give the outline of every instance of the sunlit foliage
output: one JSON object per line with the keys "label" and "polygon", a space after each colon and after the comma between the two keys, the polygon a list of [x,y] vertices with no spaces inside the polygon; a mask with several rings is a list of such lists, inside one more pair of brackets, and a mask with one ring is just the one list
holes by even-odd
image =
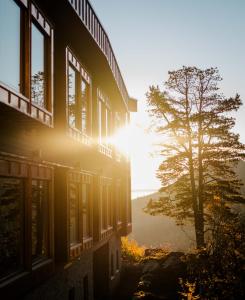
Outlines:
{"label": "sunlit foliage", "polygon": [[122,237],[121,241],[122,241],[122,259],[131,262],[138,262],[143,258],[145,250],[145,248],[141,246],[139,246],[135,240],[131,240],[127,238],[129,237]]}
{"label": "sunlit foliage", "polygon": [[194,220],[197,247],[202,247],[206,244],[204,240],[205,222],[207,221],[205,207],[218,199],[222,202],[229,201],[243,201],[240,191],[241,181],[237,178],[234,168],[238,162],[245,157],[243,144],[239,142],[239,135],[232,132],[236,120],[230,114],[238,110],[242,104],[239,94],[232,98],[226,98],[219,91],[219,83],[222,79],[216,67],[203,70],[193,67],[184,67],[176,71],[171,71],[163,91],[157,86],[151,86],[147,94],[147,98],[149,106],[149,111],[152,117],[155,129],[164,142],[159,144],[163,160],[157,172],[157,176],[162,182],[162,190],[165,196],[156,201],[150,201],[145,211],[151,214],[163,214],[175,217],[178,223],[182,223],[186,219]]}

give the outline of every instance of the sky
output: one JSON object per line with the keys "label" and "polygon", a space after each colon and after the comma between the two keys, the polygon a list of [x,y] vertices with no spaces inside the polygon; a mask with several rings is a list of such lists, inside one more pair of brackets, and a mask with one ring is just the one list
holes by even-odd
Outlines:
{"label": "sky", "polygon": [[[133,128],[132,134],[137,134],[137,139],[132,136],[131,148],[132,190],[144,189],[148,190],[160,188],[160,183],[155,177],[155,172],[161,160],[160,158],[151,154],[154,150],[152,143],[152,137],[147,134],[146,129],[150,123],[150,119],[147,113],[146,99],[145,95],[150,85],[159,85],[161,88],[168,77],[168,71],[178,69],[184,66],[196,66],[200,68],[217,67],[223,79],[221,86],[221,92],[228,97],[239,93],[245,104],[245,0],[117,0],[90,0],[109,37],[130,96],[138,99],[138,113],[132,114],[131,120]],[[235,131],[241,135],[241,141],[245,143],[245,106],[236,114],[237,120]]]}

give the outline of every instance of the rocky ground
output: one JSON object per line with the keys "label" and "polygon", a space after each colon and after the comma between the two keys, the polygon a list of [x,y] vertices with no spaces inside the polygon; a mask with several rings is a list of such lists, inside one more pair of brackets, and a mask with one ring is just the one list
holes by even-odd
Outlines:
{"label": "rocky ground", "polygon": [[160,249],[146,249],[144,258],[143,258],[140,263],[125,263],[121,283],[115,294],[111,300],[136,300],[140,299],[144,300],[167,299],[171,300],[177,299],[181,299],[179,292],[180,291],[179,278],[185,278],[186,272],[185,255],[181,252],[173,252],[167,253]]}

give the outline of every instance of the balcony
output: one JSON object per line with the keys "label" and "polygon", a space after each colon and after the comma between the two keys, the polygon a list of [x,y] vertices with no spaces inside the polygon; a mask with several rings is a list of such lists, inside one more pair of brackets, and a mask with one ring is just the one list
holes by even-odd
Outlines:
{"label": "balcony", "polygon": [[0,83],[0,102],[5,104],[9,107],[14,108],[15,110],[20,112],[26,115],[31,117],[36,120],[50,127],[52,127],[53,120],[52,119],[52,113],[48,111],[44,108],[42,108],[29,101],[29,99],[22,95],[4,86],[4,84]]}
{"label": "balcony", "polygon": [[95,41],[102,52],[105,56],[107,60],[115,80],[123,100],[126,107],[128,107],[129,97],[125,84],[123,79],[116,59],[111,45],[108,36],[105,31],[94,10],[88,0],[68,0],[68,1],[76,12],[87,29]]}

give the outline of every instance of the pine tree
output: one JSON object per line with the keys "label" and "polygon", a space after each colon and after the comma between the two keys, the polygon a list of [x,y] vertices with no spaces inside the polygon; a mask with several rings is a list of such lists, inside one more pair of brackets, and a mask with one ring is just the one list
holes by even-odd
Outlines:
{"label": "pine tree", "polygon": [[232,98],[226,98],[220,93],[218,84],[222,80],[216,67],[203,70],[193,67],[184,67],[176,71],[170,71],[168,80],[165,84],[166,89],[162,92],[158,86],[151,86],[147,94],[147,99],[150,113],[154,121],[154,126],[159,136],[164,137],[160,153],[163,159],[156,176],[161,180],[162,186],[161,190],[165,196],[156,201],[151,201],[144,210],[152,215],[163,214],[175,217],[178,222],[191,218],[194,222],[196,237],[196,244],[198,248],[203,247],[205,243],[204,239],[206,206],[218,201],[224,203],[228,201],[243,201],[240,191],[241,182],[237,177],[234,170],[235,165],[245,157],[245,147],[239,140],[239,135],[231,132],[236,120],[230,113],[238,110],[242,104],[239,94]]}

